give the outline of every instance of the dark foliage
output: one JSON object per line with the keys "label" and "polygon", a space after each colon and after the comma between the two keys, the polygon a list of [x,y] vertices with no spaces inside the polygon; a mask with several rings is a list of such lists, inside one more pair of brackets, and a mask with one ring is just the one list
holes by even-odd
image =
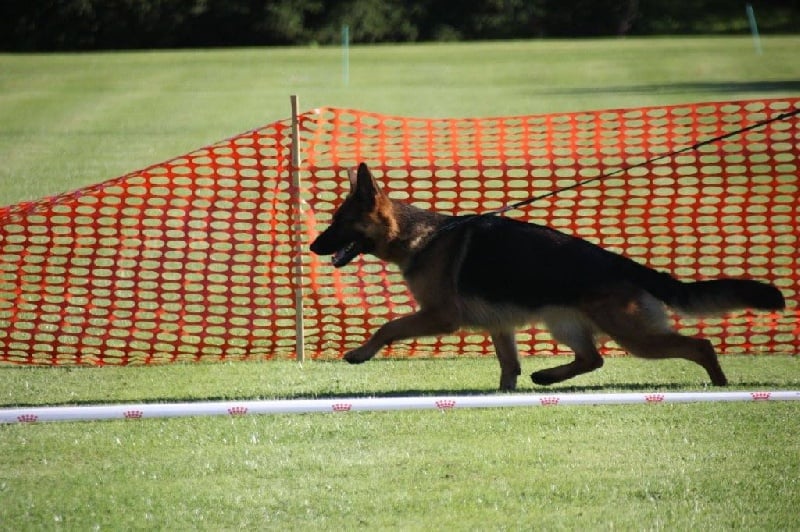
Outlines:
{"label": "dark foliage", "polygon": [[[625,35],[742,33],[749,31],[744,3],[725,0],[288,0],[5,0],[0,5],[0,49],[11,51],[36,51],[308,44],[329,44],[339,42],[343,25],[349,26],[352,42],[398,42],[444,40],[519,39],[546,37],[580,37]],[[800,0],[752,0],[761,32],[796,33],[800,28]]]}

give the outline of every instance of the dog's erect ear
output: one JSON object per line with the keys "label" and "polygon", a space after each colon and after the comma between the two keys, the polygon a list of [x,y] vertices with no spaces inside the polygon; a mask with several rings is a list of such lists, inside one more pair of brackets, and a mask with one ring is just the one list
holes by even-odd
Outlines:
{"label": "dog's erect ear", "polygon": [[359,165],[357,170],[351,169],[348,173],[351,186],[351,193],[363,200],[371,200],[382,194],[382,191],[365,163]]}
{"label": "dog's erect ear", "polygon": [[358,182],[357,173],[357,168],[353,167],[348,169],[348,176],[350,184],[351,189],[351,193],[355,191],[357,187],[357,180]]}

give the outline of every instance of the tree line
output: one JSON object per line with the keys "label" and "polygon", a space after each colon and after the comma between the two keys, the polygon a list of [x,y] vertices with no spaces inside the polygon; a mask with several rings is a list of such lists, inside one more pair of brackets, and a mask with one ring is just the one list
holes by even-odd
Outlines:
{"label": "tree line", "polygon": [[[340,43],[342,28],[346,25],[353,43],[549,38],[637,35],[746,33],[749,29],[744,0],[526,0],[5,0],[0,5],[0,49],[8,51],[43,51],[240,46],[331,44]],[[796,33],[800,28],[800,0],[750,0],[760,28],[763,33]]]}

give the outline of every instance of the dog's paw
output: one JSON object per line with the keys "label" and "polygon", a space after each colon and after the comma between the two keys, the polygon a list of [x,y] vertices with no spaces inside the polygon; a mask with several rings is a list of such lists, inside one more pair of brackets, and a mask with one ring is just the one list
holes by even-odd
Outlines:
{"label": "dog's paw", "polygon": [[344,360],[351,364],[360,364],[365,362],[373,358],[374,354],[367,350],[362,348],[358,348],[347,352],[344,356]]}
{"label": "dog's paw", "polygon": [[501,391],[515,391],[517,383],[517,375],[505,375],[501,377],[499,389]]}
{"label": "dog's paw", "polygon": [[537,385],[546,386],[559,382],[564,379],[559,379],[555,377],[552,373],[546,370],[542,370],[532,373],[530,377],[533,383]]}

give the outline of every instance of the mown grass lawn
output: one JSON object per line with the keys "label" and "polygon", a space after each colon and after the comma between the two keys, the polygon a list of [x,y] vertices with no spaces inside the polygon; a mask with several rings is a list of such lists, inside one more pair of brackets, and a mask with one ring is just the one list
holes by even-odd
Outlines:
{"label": "mown grass lawn", "polygon": [[797,406],[781,404],[640,406],[481,411],[334,414],[216,419],[209,418],[24,426],[5,429],[0,445],[4,454],[1,486],[4,500],[0,515],[7,530],[62,529],[309,529],[557,529],[788,530],[797,528],[798,481]]}
{"label": "mown grass lawn", "polygon": [[344,86],[341,73],[341,51],[337,48],[281,48],[198,50],[76,54],[0,54],[0,204],[4,205],[70,190],[109,179],[194,150],[211,143],[290,116],[289,95],[298,93],[302,110],[325,105],[412,116],[441,117],[514,115],[792,95],[800,93],[800,63],[796,59],[800,36],[763,37],[763,55],[756,55],[750,37],[575,40],[352,47],[349,84]]}
{"label": "mown grass lawn", "polygon": [[[0,426],[0,528],[10,530],[163,529],[525,529],[788,530],[800,528],[800,446],[800,407],[795,403],[719,404],[400,412],[94,422]],[[471,116],[521,114],[789,95],[800,93],[800,37],[763,37],[764,56],[755,55],[749,38],[635,39],[353,47],[350,86],[342,86],[338,49],[259,49],[77,54],[0,55],[0,205],[66,191],[120,175],[289,115],[288,94],[299,93],[302,108],[329,105],[416,116]],[[433,360],[380,360],[355,368],[338,362],[277,362],[125,368],[0,368],[0,405],[91,404],[109,402],[468,393],[496,393],[497,363],[487,357]],[[560,391],[703,390],[706,381],[701,369],[682,362],[651,363],[620,357],[609,361],[602,370],[557,387]],[[800,389],[798,357],[724,357],[732,389]],[[557,362],[545,357],[524,359],[525,373]]]}
{"label": "mown grass lawn", "polygon": [[[12,425],[0,426],[0,494],[0,521],[10,529],[263,529],[617,529],[712,530],[733,529],[786,530],[800,525],[796,510],[800,500],[800,405],[796,403],[747,403],[490,409],[194,418]],[[4,368],[2,404],[89,404],[106,402],[478,393],[495,393],[498,365],[490,357],[451,359],[378,360],[356,367],[339,362],[272,362],[117,368]],[[609,359],[603,369],[551,389],[560,392],[707,389],[701,369],[680,361],[649,362],[626,357]],[[722,359],[733,389],[800,389],[799,358],[729,356]],[[558,362],[549,356],[524,359],[525,373]],[[545,392],[524,380],[521,391]]]}

